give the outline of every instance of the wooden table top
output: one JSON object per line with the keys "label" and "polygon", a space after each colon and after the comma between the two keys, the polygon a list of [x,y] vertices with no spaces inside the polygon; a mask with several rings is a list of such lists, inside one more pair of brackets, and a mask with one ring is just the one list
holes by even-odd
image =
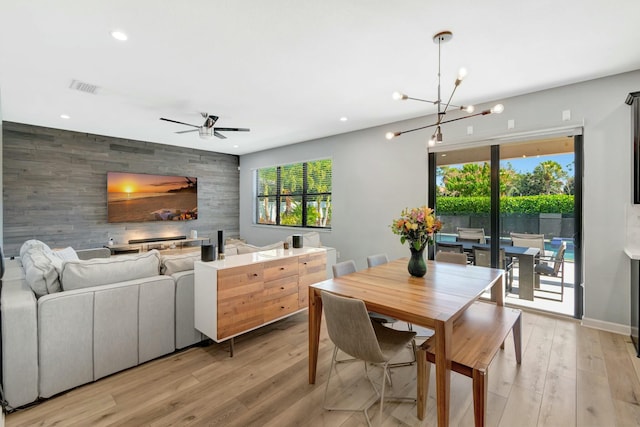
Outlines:
{"label": "wooden table top", "polygon": [[428,328],[433,328],[436,320],[447,322],[456,318],[474,301],[494,284],[504,272],[503,270],[465,265],[427,261],[427,274],[422,278],[411,277],[407,271],[408,258],[402,258],[379,266],[311,285],[314,289],[327,291],[344,296],[363,300],[369,310]]}

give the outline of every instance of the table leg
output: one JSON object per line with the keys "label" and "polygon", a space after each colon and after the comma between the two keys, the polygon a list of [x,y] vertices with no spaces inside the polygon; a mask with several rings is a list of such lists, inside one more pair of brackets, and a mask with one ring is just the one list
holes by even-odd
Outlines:
{"label": "table leg", "polygon": [[504,306],[505,290],[504,284],[505,278],[505,273],[499,277],[499,278],[494,284],[491,289],[491,300],[497,303],[497,305]]}
{"label": "table leg", "polygon": [[313,288],[309,286],[309,308],[308,312],[309,316],[309,384],[315,384],[320,335],[322,311],[322,301],[320,293]]}
{"label": "table leg", "polygon": [[426,407],[428,387],[429,386],[428,381],[429,381],[427,371],[430,367],[430,363],[427,359],[426,353],[421,346],[418,346],[416,351],[417,369],[417,416],[419,420],[423,420],[426,412]]}
{"label": "table leg", "polygon": [[441,320],[436,320],[435,329],[436,350],[435,359],[436,371],[437,419],[439,427],[447,427],[449,424],[450,400],[451,357],[451,350],[453,322],[451,321],[446,322]]}
{"label": "table leg", "polygon": [[519,298],[533,301],[534,278],[535,274],[534,269],[534,257],[529,255],[519,255]]}

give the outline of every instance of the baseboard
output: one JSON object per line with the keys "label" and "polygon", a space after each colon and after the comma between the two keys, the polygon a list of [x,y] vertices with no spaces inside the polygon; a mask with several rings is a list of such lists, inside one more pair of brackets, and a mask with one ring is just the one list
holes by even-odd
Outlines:
{"label": "baseboard", "polygon": [[594,319],[583,317],[581,323],[582,326],[588,327],[601,330],[619,334],[629,336],[631,332],[630,326],[626,325],[603,321],[602,320]]}

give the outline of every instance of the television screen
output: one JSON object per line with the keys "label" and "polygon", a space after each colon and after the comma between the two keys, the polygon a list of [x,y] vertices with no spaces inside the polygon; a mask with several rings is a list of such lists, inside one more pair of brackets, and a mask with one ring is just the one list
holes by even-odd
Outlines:
{"label": "television screen", "polygon": [[108,205],[108,222],[136,222],[193,220],[197,219],[197,178],[193,177],[143,174],[116,172],[107,172]]}

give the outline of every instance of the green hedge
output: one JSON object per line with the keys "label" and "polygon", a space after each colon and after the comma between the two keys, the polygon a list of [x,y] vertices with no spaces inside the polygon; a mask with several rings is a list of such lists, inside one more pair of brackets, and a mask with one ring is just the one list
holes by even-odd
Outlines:
{"label": "green hedge", "polygon": [[[570,214],[574,213],[574,196],[570,195],[540,195],[538,196],[501,197],[500,204],[500,209],[502,213],[519,213],[526,214],[549,213],[555,213]],[[490,197],[445,197],[439,196],[437,199],[437,204],[436,208],[437,214],[457,214],[480,213],[490,213]]]}

